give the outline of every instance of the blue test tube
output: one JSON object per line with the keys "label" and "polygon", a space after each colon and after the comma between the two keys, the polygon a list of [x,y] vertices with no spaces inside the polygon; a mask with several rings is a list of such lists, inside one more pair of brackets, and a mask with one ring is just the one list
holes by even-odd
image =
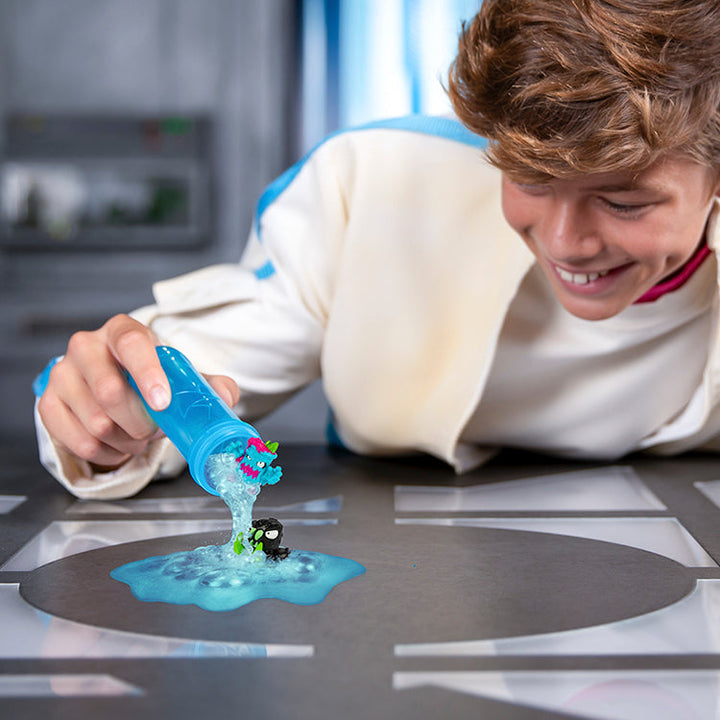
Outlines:
{"label": "blue test tube", "polygon": [[219,494],[206,470],[208,458],[212,455],[224,452],[231,443],[239,443],[243,449],[251,438],[261,438],[253,426],[241,420],[237,416],[217,394],[181,352],[169,346],[158,346],[156,350],[162,367],[167,376],[171,391],[171,401],[166,409],[157,411],[149,407],[140,393],[133,379],[128,375],[129,382],[141,397],[149,414],[186,459],[190,473],[196,483],[209,493],[215,495]]}

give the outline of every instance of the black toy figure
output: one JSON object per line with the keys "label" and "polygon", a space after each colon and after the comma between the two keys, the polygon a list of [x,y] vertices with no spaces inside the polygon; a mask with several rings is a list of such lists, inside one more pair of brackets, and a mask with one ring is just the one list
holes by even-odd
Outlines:
{"label": "black toy figure", "polygon": [[[263,551],[269,560],[278,561],[286,559],[290,553],[290,548],[280,546],[283,533],[283,526],[275,517],[253,520],[252,525],[252,531],[248,539],[254,553]],[[233,550],[238,554],[243,553],[242,532],[234,542]]]}

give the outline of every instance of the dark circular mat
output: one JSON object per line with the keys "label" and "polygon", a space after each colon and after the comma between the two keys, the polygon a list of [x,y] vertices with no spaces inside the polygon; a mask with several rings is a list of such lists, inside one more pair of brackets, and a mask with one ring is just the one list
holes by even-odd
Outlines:
{"label": "dark circular mat", "polygon": [[277,600],[261,600],[233,611],[216,614],[196,607],[137,601],[126,585],[110,578],[111,569],[133,560],[226,541],[225,534],[184,535],[123,544],[71,556],[36,569],[21,583],[21,595],[34,606],[55,616],[100,627],[169,637],[230,642],[304,644],[342,643],[372,636],[389,644],[457,641],[529,635],[595,625],[641,615],[676,602],[692,590],[696,581],[688,569],[667,558],[621,545],[565,536],[499,529],[394,525],[387,538],[350,540],[337,528],[292,527],[285,540],[296,547],[355,559],[366,567],[367,573],[338,585],[319,606],[297,606]]}

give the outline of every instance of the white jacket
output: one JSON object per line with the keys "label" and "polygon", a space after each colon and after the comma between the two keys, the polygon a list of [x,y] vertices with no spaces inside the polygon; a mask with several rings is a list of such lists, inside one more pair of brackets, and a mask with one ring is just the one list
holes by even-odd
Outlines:
{"label": "white jacket", "polygon": [[[521,281],[535,260],[501,215],[500,174],[483,158],[482,141],[453,120],[415,117],[335,134],[268,187],[261,199],[249,241],[240,264],[213,266],[155,285],[156,304],[134,313],[165,342],[183,351],[201,372],[229,374],[241,387],[240,415],[249,422],[272,409],[300,388],[321,375],[339,437],[348,448],[365,454],[393,454],[422,451],[443,459],[460,471],[477,465],[493,451],[459,443],[462,430],[480,401],[505,315]],[[50,471],[74,493],[83,497],[123,497],[138,491],[158,472],[169,453],[167,440],[112,474],[92,476],[88,467],[58,451],[39,427],[41,458]],[[677,452],[706,443],[720,432],[720,357],[715,336],[703,384],[682,427],[664,428],[642,444],[663,452]]]}

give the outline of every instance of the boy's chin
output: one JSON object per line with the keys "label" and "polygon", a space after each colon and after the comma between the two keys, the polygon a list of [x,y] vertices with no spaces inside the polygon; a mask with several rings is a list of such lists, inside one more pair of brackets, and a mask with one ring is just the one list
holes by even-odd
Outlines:
{"label": "boy's chin", "polygon": [[610,298],[586,298],[571,296],[567,293],[556,293],[556,296],[567,312],[580,319],[591,321],[597,321],[606,320],[619,314],[631,304],[632,300],[625,302]]}

